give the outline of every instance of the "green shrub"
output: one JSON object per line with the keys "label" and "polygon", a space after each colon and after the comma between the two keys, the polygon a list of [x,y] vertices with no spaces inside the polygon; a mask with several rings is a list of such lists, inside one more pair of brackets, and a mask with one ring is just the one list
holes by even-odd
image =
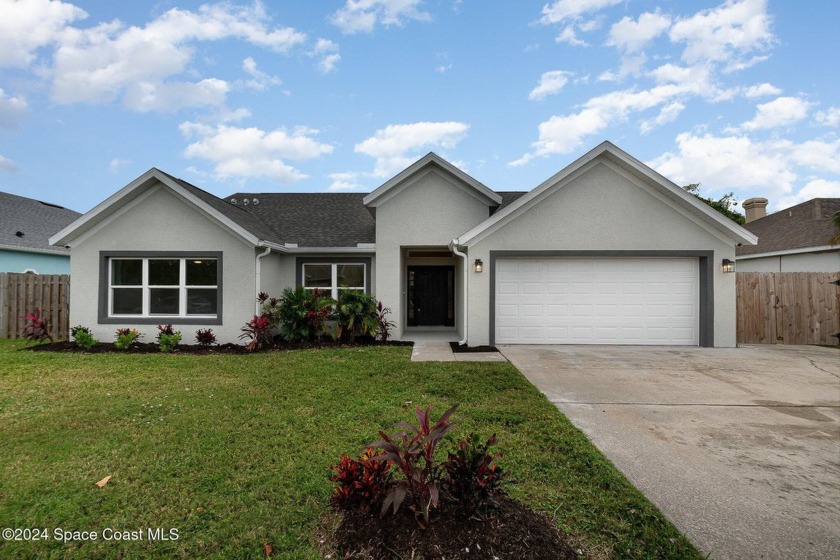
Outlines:
{"label": "green shrub", "polygon": [[361,291],[353,290],[341,290],[339,294],[338,301],[335,310],[335,314],[338,324],[339,338],[352,340],[358,336],[369,336],[374,339],[379,333],[380,325],[377,310],[377,303],[374,297]]}
{"label": "green shrub", "polygon": [[71,336],[78,347],[84,349],[89,349],[97,345],[98,343],[92,335],[90,328],[79,325],[71,328]]}
{"label": "green shrub", "polygon": [[180,331],[174,331],[172,324],[166,325],[158,325],[158,331],[157,340],[161,352],[168,353],[175,349],[181,340],[182,336]]}
{"label": "green shrub", "polygon": [[114,344],[115,348],[122,350],[126,350],[142,336],[136,329],[123,328],[116,330],[116,338]]}
{"label": "green shrub", "polygon": [[300,287],[294,290],[289,288],[285,289],[280,299],[262,299],[268,297],[264,294],[260,295],[264,313],[278,328],[282,338],[291,342],[319,339],[326,333],[326,322],[332,313],[336,302],[318,289],[308,290]]}

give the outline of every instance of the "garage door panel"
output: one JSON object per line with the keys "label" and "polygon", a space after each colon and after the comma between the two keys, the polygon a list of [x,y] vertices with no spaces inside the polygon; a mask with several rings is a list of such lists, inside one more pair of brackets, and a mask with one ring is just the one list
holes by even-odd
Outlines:
{"label": "garage door panel", "polygon": [[496,343],[647,344],[670,344],[697,345],[699,337],[699,262],[693,258],[557,258],[535,259],[503,258],[496,261]]}

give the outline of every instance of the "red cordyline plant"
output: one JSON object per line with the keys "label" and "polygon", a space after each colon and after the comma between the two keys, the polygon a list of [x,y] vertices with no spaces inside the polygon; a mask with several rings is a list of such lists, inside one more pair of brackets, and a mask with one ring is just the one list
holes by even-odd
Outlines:
{"label": "red cordyline plant", "polygon": [[468,438],[459,440],[455,453],[449,453],[443,467],[447,474],[444,484],[446,494],[460,504],[466,516],[470,516],[481,510],[496,506],[496,497],[502,493],[502,485],[507,483],[507,473],[495,461],[503,456],[500,454],[492,455],[488,449],[498,441],[494,433],[483,445],[477,434],[471,434]]}
{"label": "red cordyline plant", "polygon": [[428,525],[430,509],[439,506],[441,471],[435,460],[435,452],[437,445],[454,426],[448,419],[458,407],[457,403],[446,411],[437,422],[432,425],[429,418],[429,406],[424,410],[417,408],[416,415],[420,426],[413,426],[405,422],[396,424],[405,430],[390,436],[379,430],[381,440],[370,444],[369,447],[379,448],[383,451],[372,459],[380,461],[390,461],[405,477],[391,486],[383,501],[381,515],[385,514],[390,507],[395,515],[406,498],[418,524],[422,529]]}
{"label": "red cordyline plant", "polygon": [[53,342],[53,338],[49,332],[49,327],[47,319],[41,316],[40,309],[36,308],[34,311],[21,316],[27,323],[22,331],[22,336],[30,342],[38,343],[46,341]]}
{"label": "red cordyline plant", "polygon": [[272,344],[272,338],[271,333],[273,326],[269,316],[263,314],[258,316],[256,315],[241,328],[242,334],[238,337],[241,339],[249,339],[250,341],[246,346],[248,351],[258,350],[267,345]]}

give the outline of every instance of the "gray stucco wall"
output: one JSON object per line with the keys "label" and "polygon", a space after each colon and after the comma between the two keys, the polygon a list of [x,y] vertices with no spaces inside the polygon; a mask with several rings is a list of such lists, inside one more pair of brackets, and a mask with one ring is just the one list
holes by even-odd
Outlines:
{"label": "gray stucco wall", "polygon": [[[238,338],[241,326],[253,316],[255,292],[255,248],[195,208],[178,196],[159,186],[150,190],[148,195],[136,205],[124,210],[114,218],[87,236],[71,249],[71,274],[73,285],[70,302],[70,324],[88,326],[99,341],[112,342],[117,328],[135,328],[145,336],[140,341],[153,342],[157,333],[156,325],[133,323],[128,319],[118,324],[98,324],[98,313],[100,288],[99,265],[101,251],[170,251],[174,252],[213,251],[223,253],[222,283],[223,287],[223,325],[200,325],[181,322],[174,326],[182,332],[184,344],[194,343],[195,330],[211,327],[220,342],[242,343]],[[170,322],[162,317],[160,323]]]}
{"label": "gray stucco wall", "polygon": [[[392,319],[397,325],[393,336],[400,338],[405,327],[406,290],[405,281],[405,266],[401,247],[447,247],[450,241],[486,219],[490,213],[488,205],[474,197],[458,185],[458,180],[434,168],[399,193],[376,208],[376,295],[393,313]],[[458,258],[455,262],[456,268],[456,279],[462,267]],[[456,325],[460,324],[460,319],[456,316]]]}
{"label": "gray stucco wall", "polygon": [[796,254],[748,259],[737,259],[736,264],[736,271],[741,272],[824,272],[831,273],[840,271],[840,250],[829,252]]}
{"label": "gray stucco wall", "polygon": [[[734,242],[728,242],[711,233],[627,178],[621,169],[611,164],[597,161],[590,164],[568,184],[551,194],[509,223],[469,248],[469,261],[480,258],[488,265],[491,251],[712,251],[714,308],[714,346],[731,347],[736,346],[735,274],[723,274],[719,265],[724,258],[734,259]],[[470,271],[468,345],[481,345],[490,343],[490,274]]]}

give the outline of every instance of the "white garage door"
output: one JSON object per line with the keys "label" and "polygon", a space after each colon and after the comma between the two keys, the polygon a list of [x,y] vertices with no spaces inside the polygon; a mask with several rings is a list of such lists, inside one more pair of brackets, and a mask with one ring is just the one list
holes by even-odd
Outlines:
{"label": "white garage door", "polygon": [[501,258],[496,261],[495,340],[497,344],[582,344],[699,345],[699,261],[694,258]]}

